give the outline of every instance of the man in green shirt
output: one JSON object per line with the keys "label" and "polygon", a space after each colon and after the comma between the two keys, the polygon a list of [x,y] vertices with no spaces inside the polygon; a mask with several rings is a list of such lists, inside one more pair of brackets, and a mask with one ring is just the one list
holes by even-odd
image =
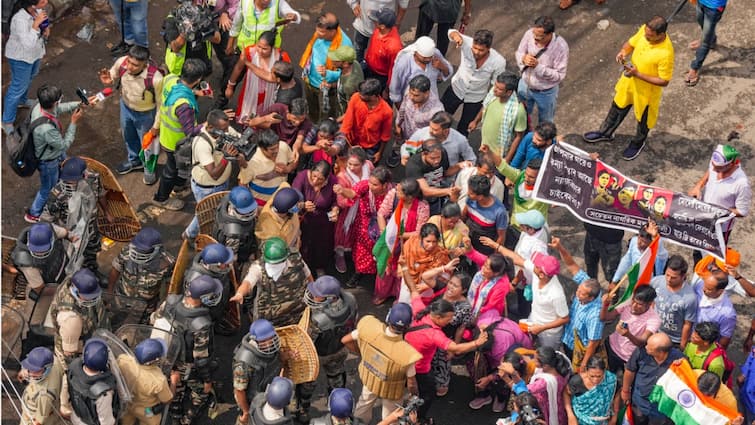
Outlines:
{"label": "man in green shirt", "polygon": [[518,79],[515,75],[509,72],[503,72],[496,77],[496,81],[483,102],[483,108],[469,125],[468,130],[473,131],[482,123],[481,131],[482,145],[488,146],[493,153],[505,158],[507,163],[512,160],[517,150],[518,145],[527,129],[527,118],[526,111],[516,94]]}
{"label": "man in green shirt", "polygon": [[339,109],[338,113],[338,117],[342,117],[346,110],[349,101],[352,95],[359,90],[359,85],[364,79],[363,71],[361,65],[356,60],[356,53],[354,47],[343,45],[336,49],[328,52],[328,59],[330,59],[335,67],[341,70],[341,74],[337,84],[337,92]]}

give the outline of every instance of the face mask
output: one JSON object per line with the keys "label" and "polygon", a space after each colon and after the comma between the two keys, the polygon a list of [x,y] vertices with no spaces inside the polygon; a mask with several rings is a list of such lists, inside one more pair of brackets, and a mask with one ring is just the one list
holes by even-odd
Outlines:
{"label": "face mask", "polygon": [[28,375],[28,381],[31,383],[38,383],[44,380],[49,374],[51,370],[52,365],[49,365],[45,367],[44,371],[41,375],[37,376],[34,376]]}
{"label": "face mask", "polygon": [[95,298],[90,300],[86,300],[79,296],[79,291],[72,285],[71,291],[78,305],[84,308],[89,308],[94,307],[98,304],[100,300],[99,296]]}
{"label": "face mask", "polygon": [[278,280],[287,267],[287,261],[283,261],[275,264],[265,263],[265,269],[267,273],[274,281]]}

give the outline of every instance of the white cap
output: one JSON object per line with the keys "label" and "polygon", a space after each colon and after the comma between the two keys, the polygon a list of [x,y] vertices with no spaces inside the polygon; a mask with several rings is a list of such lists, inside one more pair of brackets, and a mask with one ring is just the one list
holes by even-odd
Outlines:
{"label": "white cap", "polygon": [[416,40],[414,44],[415,48],[415,52],[424,57],[433,57],[435,54],[436,45],[433,39],[427,36],[422,36]]}

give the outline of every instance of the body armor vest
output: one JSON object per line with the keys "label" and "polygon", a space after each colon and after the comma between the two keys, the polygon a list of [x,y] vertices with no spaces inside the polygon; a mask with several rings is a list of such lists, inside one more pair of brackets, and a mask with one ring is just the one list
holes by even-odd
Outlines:
{"label": "body armor vest", "polygon": [[[183,344],[181,359],[183,363],[194,363],[193,354],[194,342],[193,333],[200,330],[209,329],[211,334],[213,323],[210,316],[210,310],[206,307],[189,308],[183,304],[183,297],[179,297],[166,304],[164,311],[166,317],[171,324],[173,330],[180,338]],[[212,342],[208,345],[212,349]]]}
{"label": "body armor vest", "polygon": [[286,269],[276,282],[268,275],[262,261],[258,259],[258,263],[261,268],[261,277],[256,286],[257,292],[254,302],[254,320],[263,318],[269,321],[276,327],[297,324],[306,306],[303,299],[308,281],[304,269],[304,263],[299,253],[291,253],[287,260],[288,264]]}
{"label": "body armor vest", "polygon": [[170,264],[169,261],[165,261],[165,252],[161,252],[149,261],[141,264],[134,261],[128,256],[129,248],[127,244],[120,255],[123,257],[122,270],[116,286],[117,293],[130,297],[135,297],[149,302],[151,301],[156,303],[160,293],[160,284],[164,281],[166,274],[166,267]]}
{"label": "body armor vest", "polygon": [[220,302],[216,305],[209,308],[213,322],[218,322],[224,317],[227,304],[230,297],[230,290],[231,286],[229,273],[220,274],[212,272],[200,263],[200,254],[196,254],[190,267],[184,274],[184,291],[188,290],[189,284],[198,277],[205,275],[219,280],[223,287],[222,297]]}
{"label": "body armor vest", "polygon": [[32,256],[27,246],[29,229],[27,228],[19,236],[11,255],[11,260],[16,267],[32,267],[38,269],[45,283],[52,283],[59,284],[65,277],[65,269],[68,259],[61,239],[55,238],[50,254],[44,258],[36,258]]}
{"label": "body armor vest", "polygon": [[309,328],[318,333],[313,339],[319,356],[325,356],[333,354],[337,352],[343,348],[341,338],[355,329],[357,317],[357,302],[353,295],[345,291],[341,293],[341,300],[329,304],[321,308],[312,308],[311,321],[312,326]]}
{"label": "body armor vest", "polygon": [[282,366],[278,352],[271,355],[265,355],[259,352],[249,341],[248,337],[244,337],[241,342],[234,351],[233,363],[241,362],[251,369],[251,379],[249,379],[247,387],[247,400],[253,400],[256,394],[263,393],[274,377],[279,376]]}
{"label": "body armor vest", "polygon": [[51,306],[51,315],[56,332],[54,341],[56,354],[59,354],[61,359],[65,358],[67,364],[73,359],[63,356],[62,339],[60,335],[60,326],[57,317],[60,312],[65,311],[70,311],[74,312],[82,318],[82,327],[80,337],[81,346],[83,346],[83,342],[90,338],[95,329],[101,328],[109,330],[110,325],[109,316],[102,300],[92,307],[82,307],[79,305],[71,292],[71,285],[73,285],[69,276],[58,288]]}
{"label": "body armor vest", "polygon": [[108,391],[113,390],[113,415],[117,418],[119,400],[117,391],[115,391],[116,385],[115,377],[108,371],[92,376],[86,374],[83,369],[83,362],[82,358],[78,358],[71,363],[67,375],[70,400],[73,410],[82,421],[87,424],[99,425],[100,423],[96,408],[96,401]]}
{"label": "body armor vest", "polygon": [[232,249],[237,255],[238,261],[244,261],[249,258],[253,251],[255,243],[254,229],[255,223],[255,219],[243,220],[231,216],[228,212],[230,202],[227,194],[221,201],[218,207],[212,232],[213,238],[220,243],[225,245]]}
{"label": "body armor vest", "polygon": [[263,412],[263,407],[265,403],[265,399],[264,394],[260,394],[253,400],[252,404],[254,407],[251,411],[249,421],[249,425],[293,425],[294,423],[293,419],[287,408],[284,408],[284,416],[280,418],[271,420],[265,418]]}

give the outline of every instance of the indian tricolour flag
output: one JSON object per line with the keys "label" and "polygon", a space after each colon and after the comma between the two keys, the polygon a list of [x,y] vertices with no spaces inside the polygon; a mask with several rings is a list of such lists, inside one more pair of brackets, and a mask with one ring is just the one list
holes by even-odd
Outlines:
{"label": "indian tricolour flag", "polygon": [[635,290],[638,286],[648,285],[653,276],[655,260],[657,254],[660,237],[655,237],[651,243],[642,254],[639,260],[627,273],[626,278],[628,282],[628,286],[622,296],[615,305],[609,306],[609,311],[622,307],[630,303]]}
{"label": "indian tricolour flag", "polygon": [[375,257],[378,275],[382,277],[392,257],[393,253],[398,251],[400,239],[399,236],[402,229],[401,216],[404,203],[402,198],[398,203],[390,221],[387,223],[386,227],[376,242],[372,252]]}
{"label": "indian tricolour flag", "polygon": [[726,425],[739,416],[737,411],[733,410],[712,398],[701,393],[697,386],[697,376],[687,361],[682,361],[679,365],[672,364],[664,375],[659,378],[648,400],[657,404],[658,410],[672,420],[675,424],[694,425],[700,424],[709,425]]}

